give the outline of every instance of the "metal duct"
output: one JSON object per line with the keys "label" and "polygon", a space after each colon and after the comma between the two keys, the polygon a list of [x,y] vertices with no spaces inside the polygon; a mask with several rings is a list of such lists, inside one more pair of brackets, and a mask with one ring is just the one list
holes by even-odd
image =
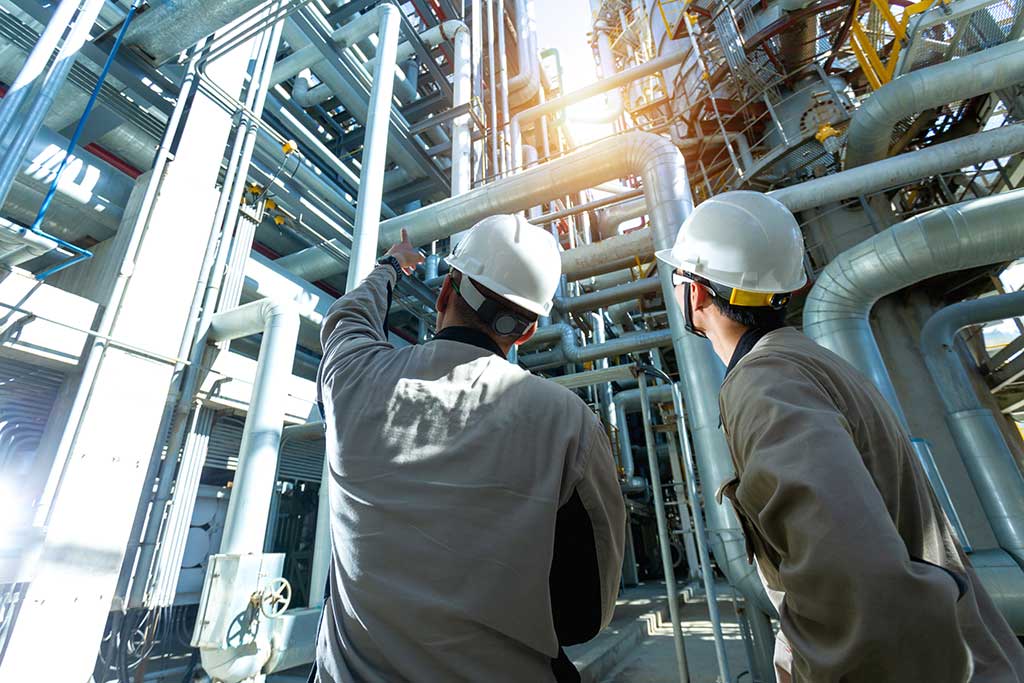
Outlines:
{"label": "metal duct", "polygon": [[[869,323],[869,311],[880,298],[928,278],[948,272],[1006,261],[1024,253],[1024,232],[1019,229],[1019,217],[1024,208],[1024,189],[933,210],[898,224],[837,256],[822,272],[804,304],[804,331],[814,340],[847,359],[870,378],[906,425],[906,420]],[[1024,482],[1015,463],[993,455],[1006,446],[996,426],[977,410],[967,410],[950,417],[950,424],[967,469],[999,544],[1024,563]]]}
{"label": "metal duct", "polygon": [[851,168],[887,157],[893,129],[898,122],[922,111],[1011,87],[1024,81],[1024,42],[1015,41],[992,47],[974,54],[904,74],[878,90],[868,98],[853,115],[848,129],[845,166]]}
{"label": "metal duct", "polygon": [[[102,241],[113,235],[117,230],[134,184],[131,178],[78,146],[63,173],[52,207],[42,228],[68,241],[74,241],[86,236]],[[30,144],[2,213],[27,226],[34,221],[43,197],[64,157],[68,142],[66,138],[46,128],[42,128]]]}
{"label": "metal duct", "polygon": [[571,363],[583,363],[663,346],[672,346],[672,335],[669,329],[634,333],[601,343],[582,345],[577,342],[577,330],[566,323],[559,323],[548,327],[556,327],[562,331],[559,345],[550,350],[521,356],[519,362],[532,369],[539,369]]}
{"label": "metal duct", "polygon": [[660,281],[655,277],[648,277],[625,284],[596,291],[574,297],[561,298],[556,296],[555,307],[563,314],[604,308],[613,304],[637,299],[660,290]]}
{"label": "metal duct", "polygon": [[618,229],[623,223],[642,217],[646,215],[646,205],[645,200],[642,197],[617,204],[597,212],[597,232],[601,240],[618,235]]}
{"label": "metal duct", "polygon": [[[282,438],[280,461],[277,479],[290,479],[320,484],[322,467],[324,455],[321,426],[321,441],[296,438]],[[205,466],[237,471],[239,451],[245,418],[225,414],[218,417],[210,433],[209,449],[206,459]],[[290,427],[284,427],[286,436]]]}
{"label": "metal duct", "polygon": [[[418,246],[444,238],[455,232],[467,229],[484,217],[501,213],[514,213],[543,203],[551,198],[588,189],[610,178],[619,178],[635,173],[643,174],[648,206],[659,207],[664,201],[665,188],[658,190],[651,187],[657,183],[655,169],[658,165],[654,158],[677,160],[680,154],[670,141],[650,133],[630,132],[478,188],[466,193],[382,222],[380,245],[385,248],[398,241],[401,228],[407,228],[412,242]],[[280,259],[277,263],[305,279],[318,280],[343,271],[332,257],[319,247],[312,247]],[[631,263],[638,251],[627,254]],[[622,268],[622,263],[611,270]]]}
{"label": "metal duct", "polygon": [[946,419],[986,514],[1001,545],[1024,567],[1024,478],[991,410],[984,407],[977,395],[954,343],[954,338],[958,330],[968,325],[993,321],[1024,314],[1024,291],[959,303],[946,307],[933,315],[921,329],[921,352],[946,407]]}
{"label": "metal duct", "polygon": [[264,0],[166,0],[140,15],[129,28],[124,40],[125,45],[138,49],[154,66],[162,65],[184,50],[190,48],[200,40],[225,26],[230,22],[262,4]]}
{"label": "metal duct", "polygon": [[239,449],[239,462],[225,522],[221,553],[260,553],[263,548],[273,489],[277,476],[281,436],[288,393],[285,385],[290,380],[299,327],[299,316],[291,303],[264,299],[215,315],[211,320],[209,338],[211,342],[224,341],[263,332],[262,340],[249,409]]}

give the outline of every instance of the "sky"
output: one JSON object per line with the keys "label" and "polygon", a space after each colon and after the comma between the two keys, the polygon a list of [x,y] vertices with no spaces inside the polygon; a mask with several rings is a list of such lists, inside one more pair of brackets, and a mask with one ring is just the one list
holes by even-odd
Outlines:
{"label": "sky", "polygon": [[[597,69],[588,37],[593,21],[589,0],[535,0],[538,40],[541,51],[551,48],[558,50],[565,79],[564,92],[572,92],[597,80]],[[611,127],[606,125],[593,125],[574,121],[571,125],[577,144],[610,135]],[[604,106],[603,98],[595,98],[569,109],[570,121],[574,112],[592,111],[595,106]]]}

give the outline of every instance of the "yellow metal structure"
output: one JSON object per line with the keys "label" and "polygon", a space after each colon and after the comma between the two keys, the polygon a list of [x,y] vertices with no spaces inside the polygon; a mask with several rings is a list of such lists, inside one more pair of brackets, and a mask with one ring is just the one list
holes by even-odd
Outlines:
{"label": "yellow metal structure", "polygon": [[897,3],[884,0],[855,0],[854,16],[850,29],[850,47],[872,88],[876,90],[893,79],[901,51],[906,47],[907,39],[906,29],[910,18],[935,6],[937,0],[923,0],[905,7]]}

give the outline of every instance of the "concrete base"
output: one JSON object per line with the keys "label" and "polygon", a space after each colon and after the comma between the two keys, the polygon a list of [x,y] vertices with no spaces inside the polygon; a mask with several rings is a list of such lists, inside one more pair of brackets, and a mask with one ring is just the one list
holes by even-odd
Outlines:
{"label": "concrete base", "polygon": [[[660,583],[647,583],[622,591],[612,623],[593,640],[582,645],[567,648],[567,652],[580,671],[583,683],[677,683],[671,624],[668,617],[664,585]],[[717,683],[718,675],[712,631],[704,598],[684,591],[685,602],[681,604],[683,629],[691,683]],[[737,620],[729,602],[723,599],[720,604],[731,673],[734,678],[749,667]],[[723,586],[720,594],[730,595],[728,588]]]}

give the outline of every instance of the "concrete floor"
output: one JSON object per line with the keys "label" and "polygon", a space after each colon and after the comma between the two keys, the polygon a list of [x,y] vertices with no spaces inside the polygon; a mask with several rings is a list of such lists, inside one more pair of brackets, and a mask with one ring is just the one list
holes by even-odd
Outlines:
{"label": "concrete floor", "polygon": [[[640,586],[624,591],[616,610],[616,615],[609,627],[589,643],[566,650],[577,665],[585,683],[676,683],[680,680],[676,663],[671,624],[668,619],[664,586],[660,583]],[[684,641],[691,683],[720,683],[711,624],[708,617],[706,604],[702,597],[681,604]],[[731,601],[722,599],[719,604],[732,683],[748,681],[746,652]],[[729,595],[728,589],[723,587],[723,597]]]}

